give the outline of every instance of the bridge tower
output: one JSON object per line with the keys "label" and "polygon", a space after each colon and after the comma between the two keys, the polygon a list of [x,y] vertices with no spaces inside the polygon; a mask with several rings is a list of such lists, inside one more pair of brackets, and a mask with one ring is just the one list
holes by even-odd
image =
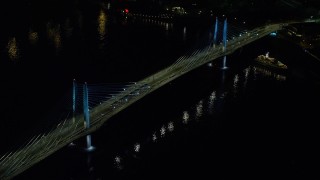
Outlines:
{"label": "bridge tower", "polygon": [[218,17],[216,17],[215,26],[214,33],[213,46],[215,46],[217,42],[217,38],[218,28]]}
{"label": "bridge tower", "polygon": [[[76,105],[77,95],[77,86],[76,81],[77,80],[73,79],[72,95],[72,122],[75,123]],[[72,142],[68,145],[70,146],[74,146],[75,145],[74,142]]]}
{"label": "bridge tower", "polygon": [[[83,86],[83,108],[84,120],[85,128],[88,129],[90,128],[90,116],[89,111],[88,94],[88,89],[86,81],[85,84]],[[86,151],[90,151],[89,152],[94,150],[95,149],[91,144],[91,136],[89,133],[86,137],[86,141],[87,145]]]}
{"label": "bridge tower", "polygon": [[[227,43],[227,20],[226,18],[224,22],[223,33],[223,49],[224,53],[226,51]],[[224,56],[223,61],[223,65],[222,69],[227,69],[228,67],[226,65],[226,56]]]}
{"label": "bridge tower", "polygon": [[76,81],[77,80],[73,79],[73,83],[72,96],[73,103],[72,106],[72,111],[73,115],[72,113],[73,119],[73,124],[75,121],[76,107],[77,92],[77,86]]}

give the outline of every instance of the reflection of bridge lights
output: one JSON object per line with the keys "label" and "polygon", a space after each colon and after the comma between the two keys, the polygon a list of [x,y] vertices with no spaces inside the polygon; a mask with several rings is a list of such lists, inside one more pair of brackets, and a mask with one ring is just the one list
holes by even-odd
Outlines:
{"label": "reflection of bridge lights", "polygon": [[214,90],[209,97],[208,105],[208,109],[209,113],[212,113],[214,106],[214,102],[216,98],[216,94]]}
{"label": "reflection of bridge lights", "polygon": [[174,126],[173,122],[169,122],[168,125],[168,131],[171,132],[174,130]]}
{"label": "reflection of bridge lights", "polygon": [[234,77],[233,84],[233,86],[234,90],[233,88],[235,94],[236,93],[237,93],[238,84],[239,80],[239,76],[237,73]]}
{"label": "reflection of bridge lights", "polygon": [[105,12],[102,10],[100,10],[100,13],[98,17],[98,31],[100,38],[100,40],[104,40],[106,33],[106,24],[107,20]]}
{"label": "reflection of bridge lights", "polygon": [[156,133],[155,132],[152,136],[152,139],[154,143],[157,139]]}
{"label": "reflection of bridge lights", "polygon": [[183,114],[183,119],[182,117],[183,121],[184,124],[188,124],[189,120],[189,113],[186,111],[184,111]]}
{"label": "reflection of bridge lights", "polygon": [[245,74],[245,78],[247,79],[249,75],[250,68],[249,67],[244,70]]}
{"label": "reflection of bridge lights", "polygon": [[165,126],[162,126],[160,130],[160,134],[162,138],[166,133],[166,129]]}
{"label": "reflection of bridge lights", "polygon": [[59,30],[55,36],[54,39],[54,43],[57,50],[59,50],[61,47],[61,36],[60,27]]}
{"label": "reflection of bridge lights", "polygon": [[37,43],[39,38],[38,35],[38,33],[31,30],[29,32],[29,38],[30,44],[34,44],[33,45]]}
{"label": "reflection of bridge lights", "polygon": [[123,168],[121,164],[122,158],[120,156],[116,156],[114,159],[114,163],[117,169],[121,170]]}
{"label": "reflection of bridge lights", "polygon": [[257,71],[254,72],[257,73],[261,74],[265,76],[273,77],[277,80],[280,81],[284,81],[286,80],[286,76],[281,75],[273,72],[269,70],[257,67],[253,68]]}
{"label": "reflection of bridge lights", "polygon": [[169,29],[169,23],[166,23],[165,28],[167,32]]}
{"label": "reflection of bridge lights", "polygon": [[213,91],[210,96],[209,99],[211,104],[212,102],[213,104],[214,99],[215,101],[216,95],[215,91]]}
{"label": "reflection of bridge lights", "polygon": [[11,38],[8,43],[7,46],[9,58],[12,60],[14,60],[18,59],[19,55],[19,50],[15,36],[14,38]]}
{"label": "reflection of bridge lights", "polygon": [[233,87],[236,88],[239,80],[239,75],[237,73],[234,78]]}
{"label": "reflection of bridge lights", "polygon": [[276,74],[276,79],[280,81],[285,81],[286,80],[286,76],[285,76],[278,74],[277,76]]}
{"label": "reflection of bridge lights", "polygon": [[202,100],[197,104],[196,109],[196,117],[199,118],[202,116],[203,112],[203,100]]}
{"label": "reflection of bridge lights", "polygon": [[253,69],[254,80],[256,80],[257,70],[257,68],[255,67],[251,68]]}
{"label": "reflection of bridge lights", "polygon": [[60,24],[56,25],[53,25],[53,24],[49,22],[48,24],[47,22],[47,34],[48,38],[52,40],[55,47],[58,53],[59,49],[60,50],[62,42],[61,31]]}
{"label": "reflection of bridge lights", "polygon": [[115,164],[120,164],[121,162],[121,157],[120,156],[116,156],[114,160]]}
{"label": "reflection of bridge lights", "polygon": [[137,142],[134,146],[134,150],[135,152],[139,152],[141,147],[142,146],[138,143]]}

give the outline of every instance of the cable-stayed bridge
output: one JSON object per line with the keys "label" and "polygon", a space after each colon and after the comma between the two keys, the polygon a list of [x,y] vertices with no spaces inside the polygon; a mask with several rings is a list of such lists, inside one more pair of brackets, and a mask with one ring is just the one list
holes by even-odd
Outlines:
{"label": "cable-stayed bridge", "polygon": [[[36,136],[19,149],[13,152],[10,152],[0,157],[0,179],[11,179],[63,147],[71,143],[81,137],[86,136],[87,140],[87,151],[94,149],[91,145],[91,138],[90,134],[98,129],[109,119],[135,102],[164,85],[185,74],[205,64],[233,53],[234,51],[271,33],[280,30],[284,27],[296,23],[308,23],[319,22],[319,20],[309,20],[295,21],[265,25],[251,30],[233,31],[228,36],[227,29],[227,21],[225,20],[223,24],[223,28],[219,29],[218,20],[215,26],[213,43],[201,49],[196,50],[188,55],[182,56],[179,59],[169,66],[137,82],[113,84],[87,84],[79,85],[74,82],[73,89],[73,116],[67,118],[61,122],[53,129],[50,132]],[[79,108],[77,100],[81,99],[81,112],[79,112]],[[224,69],[226,64],[226,58],[224,58]],[[223,32],[218,35],[217,32]]]}

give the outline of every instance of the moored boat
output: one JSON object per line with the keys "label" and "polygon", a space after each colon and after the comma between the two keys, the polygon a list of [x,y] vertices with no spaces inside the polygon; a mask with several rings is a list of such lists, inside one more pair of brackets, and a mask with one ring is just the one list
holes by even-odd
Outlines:
{"label": "moored boat", "polygon": [[277,70],[281,70],[284,71],[288,69],[288,67],[284,64],[278,60],[274,58],[269,57],[269,53],[266,53],[266,55],[259,55],[255,60],[256,63],[269,68]]}

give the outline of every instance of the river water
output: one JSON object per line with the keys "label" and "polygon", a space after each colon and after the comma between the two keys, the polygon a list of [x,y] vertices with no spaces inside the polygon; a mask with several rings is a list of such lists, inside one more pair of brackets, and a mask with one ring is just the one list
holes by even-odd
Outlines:
{"label": "river water", "polygon": [[[16,179],[130,179],[180,178],[195,177],[199,179],[234,179],[239,178],[260,179],[264,178],[299,179],[318,179],[319,159],[317,141],[319,136],[317,116],[320,95],[319,64],[298,47],[282,39],[275,37],[266,37],[237,51],[227,58],[229,69],[221,70],[221,59],[197,69],[155,91],[111,119],[99,130],[92,134],[93,144],[97,149],[90,154],[83,151],[82,139],[75,142],[76,146],[64,148],[20,175]],[[137,81],[175,61],[179,56],[205,44],[211,36],[210,28],[213,24],[202,22],[181,23],[165,20],[124,18],[112,14],[107,2],[86,4],[76,1],[71,3],[51,3],[52,7],[47,9],[30,3],[14,11],[10,8],[3,12],[6,16],[0,40],[1,76],[1,97],[3,106],[1,124],[1,152],[3,153],[25,142],[28,138],[49,128],[60,120],[58,116],[61,108],[70,104],[70,89],[74,78],[79,82],[101,83],[110,82],[128,82]],[[289,72],[282,74],[254,65],[253,60],[257,56],[267,52],[289,66]]]}

